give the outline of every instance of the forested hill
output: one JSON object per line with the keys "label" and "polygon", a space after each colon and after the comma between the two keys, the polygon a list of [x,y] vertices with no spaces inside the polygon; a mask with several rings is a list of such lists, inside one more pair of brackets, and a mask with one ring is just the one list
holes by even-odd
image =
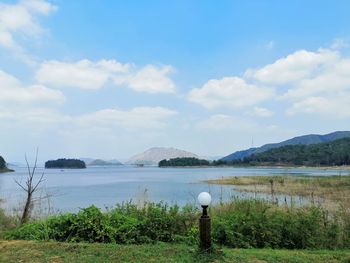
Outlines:
{"label": "forested hill", "polygon": [[350,137],[350,131],[338,131],[324,135],[312,134],[295,137],[291,139],[277,143],[266,144],[260,147],[256,148],[252,148],[245,150],[235,152],[221,159],[224,161],[243,160],[243,158],[251,156],[252,154],[256,154],[264,152],[270,149],[277,148],[284,146],[291,145],[309,145],[313,144],[329,142],[347,137]]}
{"label": "forested hill", "polygon": [[280,164],[291,165],[322,166],[345,165],[350,165],[350,138],[343,138],[331,142],[307,145],[290,145],[268,150],[264,152],[255,154],[245,158],[241,161],[232,161],[235,163],[258,165]]}

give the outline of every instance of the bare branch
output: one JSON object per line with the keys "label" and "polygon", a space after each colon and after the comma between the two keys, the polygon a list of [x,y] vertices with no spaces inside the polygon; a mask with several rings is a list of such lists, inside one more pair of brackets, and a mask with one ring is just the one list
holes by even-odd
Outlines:
{"label": "bare branch", "polygon": [[16,179],[14,179],[15,183],[19,186],[25,191],[27,191],[27,189],[20,184]]}
{"label": "bare branch", "polygon": [[30,167],[27,157],[26,153],[25,155],[25,156],[26,166],[27,164],[28,175],[32,174],[31,173]]}
{"label": "bare branch", "polygon": [[33,199],[33,194],[37,189],[40,184],[44,181],[44,173],[41,174],[41,176],[34,186],[34,182],[33,181],[37,167],[38,157],[38,147],[36,150],[36,154],[34,164],[32,168],[30,167],[29,162],[27,158],[27,155],[25,153],[25,160],[27,165],[28,175],[27,179],[26,180],[25,186],[15,180],[16,184],[18,185],[26,192],[27,196],[25,205],[22,216],[21,221],[22,224],[28,221],[28,220],[30,216],[30,210],[32,209],[33,203],[35,199]]}
{"label": "bare branch", "polygon": [[33,187],[32,192],[36,192],[35,191],[39,185],[41,183],[46,180],[44,178],[43,180],[44,174],[43,172],[39,180],[35,186]]}

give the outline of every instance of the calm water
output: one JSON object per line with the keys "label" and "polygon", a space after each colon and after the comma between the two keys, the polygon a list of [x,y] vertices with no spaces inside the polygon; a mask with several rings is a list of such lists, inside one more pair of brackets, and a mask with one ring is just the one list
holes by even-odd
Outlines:
{"label": "calm water", "polygon": [[[109,207],[124,201],[143,202],[145,196],[150,201],[164,201],[172,204],[176,203],[180,205],[196,202],[197,195],[202,191],[209,191],[214,201],[219,202],[221,196],[225,201],[233,196],[254,197],[254,193],[241,193],[236,191],[230,186],[219,186],[200,183],[204,180],[220,178],[226,176],[267,175],[288,173],[293,174],[324,175],[338,174],[339,171],[332,170],[295,168],[291,169],[279,168],[170,168],[119,166],[115,167],[90,167],[81,170],[37,169],[37,178],[44,171],[46,179],[36,197],[50,193],[50,206],[59,211],[74,211],[92,204],[102,208]],[[7,209],[18,207],[24,197],[23,192],[15,183],[14,179],[24,183],[27,175],[25,168],[16,168],[14,173],[0,174],[0,198],[7,200],[1,205]],[[259,197],[265,197],[261,193]]]}

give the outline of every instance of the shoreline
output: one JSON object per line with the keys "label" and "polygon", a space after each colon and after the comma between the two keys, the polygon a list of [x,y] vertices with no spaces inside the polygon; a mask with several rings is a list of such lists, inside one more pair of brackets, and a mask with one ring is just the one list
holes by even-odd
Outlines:
{"label": "shoreline", "polygon": [[0,173],[14,172],[15,172],[15,170],[7,168],[3,169],[0,169]]}
{"label": "shoreline", "polygon": [[350,209],[350,189],[349,185],[350,181],[350,174],[344,175],[314,176],[302,176],[284,175],[278,174],[280,175],[258,176],[231,176],[201,181],[210,184],[231,186],[235,189],[241,192],[252,192],[269,194],[273,197],[276,194],[305,197],[309,199],[313,203],[317,203],[332,210],[341,206],[347,209]]}
{"label": "shoreline", "polygon": [[267,169],[271,168],[298,169],[312,169],[333,170],[349,170],[350,172],[350,165],[340,166],[294,166],[274,165],[263,165],[255,166],[249,165],[245,166],[231,165],[220,165],[216,166],[208,165],[204,165],[202,166],[158,166],[158,168],[263,168]]}

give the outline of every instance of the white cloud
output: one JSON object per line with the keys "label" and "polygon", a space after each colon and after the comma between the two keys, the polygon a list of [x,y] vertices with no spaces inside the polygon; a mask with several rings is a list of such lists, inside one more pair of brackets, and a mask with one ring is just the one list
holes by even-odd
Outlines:
{"label": "white cloud", "polygon": [[147,133],[158,131],[162,131],[168,124],[171,118],[178,114],[176,111],[167,108],[159,107],[138,107],[128,110],[112,109],[104,109],[89,113],[77,115],[64,114],[56,109],[49,106],[40,107],[35,105],[22,105],[14,107],[0,107],[0,128],[11,127],[20,130],[25,128],[28,133],[40,133],[49,131],[53,131],[57,132],[61,135],[69,135],[79,136],[80,133],[89,134],[90,138],[98,134],[103,137],[105,135],[121,136],[125,136],[132,140],[132,136],[142,136]]}
{"label": "white cloud", "polygon": [[[188,97],[190,101],[200,104],[207,108],[212,109],[220,107],[233,108],[241,108],[250,106],[250,110],[246,111],[247,115],[258,117],[268,117],[273,115],[273,111],[257,106],[260,102],[273,99],[277,103],[282,103],[287,115],[303,114],[303,113],[323,116],[325,117],[346,118],[350,117],[349,111],[350,99],[350,59],[342,55],[339,51],[331,49],[319,49],[315,52],[302,50],[297,51],[272,63],[257,69],[248,69],[245,73],[242,78],[236,77],[227,77],[220,80],[210,80],[200,88],[191,90]],[[344,44],[342,41],[338,40],[336,44]]]}
{"label": "white cloud", "polygon": [[[350,78],[349,74],[350,70],[350,59],[343,57],[339,51],[331,49],[320,49],[314,52],[303,50],[297,51],[272,63],[257,69],[248,69],[244,75],[245,82],[252,83],[258,88],[263,88],[267,85],[273,89],[279,94],[280,102],[283,102],[287,109],[286,111],[288,115],[299,114],[317,114],[323,116],[346,117],[350,116],[339,109],[349,109],[345,104],[350,104]],[[261,108],[256,107],[248,113],[257,116],[270,116],[272,113]],[[344,45],[343,41],[337,40],[331,48],[338,48]]]}
{"label": "white cloud", "polygon": [[202,88],[197,88],[190,91],[188,98],[191,101],[200,104],[205,107],[210,109],[219,107],[238,108],[255,105],[274,96],[273,90],[268,88],[263,87],[259,87],[246,83],[244,79],[236,77],[226,77],[219,80],[215,79],[210,80],[204,84]]}
{"label": "white cloud", "polygon": [[143,92],[154,93],[175,93],[175,85],[172,80],[167,76],[175,70],[171,66],[167,66],[157,67],[153,65],[147,65],[135,73],[131,75],[124,77],[115,78],[115,82],[117,85],[125,83],[131,88],[137,91]]}
{"label": "white cloud", "polygon": [[249,78],[261,83],[265,84],[274,85],[279,85],[288,84],[295,81],[312,76],[312,74],[317,74],[318,71],[325,67],[331,65],[339,59],[339,55],[337,51],[333,51],[325,49],[321,49],[316,52],[312,52],[304,50],[297,51],[291,54],[286,57],[279,59],[273,63],[265,66],[259,69],[248,69],[245,73],[245,78]]}
{"label": "white cloud", "polygon": [[81,125],[94,126],[121,127],[127,129],[155,129],[162,128],[167,120],[171,117],[177,114],[177,112],[166,108],[160,107],[137,107],[127,111],[115,109],[105,109],[81,116],[75,120]]}
{"label": "white cloud", "polygon": [[339,94],[338,96],[326,97],[308,97],[304,99],[299,100],[293,103],[292,107],[287,110],[288,115],[303,114],[315,114],[333,118],[350,118],[350,93],[345,94]]}
{"label": "white cloud", "polygon": [[85,59],[73,63],[54,61],[47,61],[42,63],[39,69],[36,73],[36,79],[40,82],[55,87],[74,87],[84,89],[98,89],[104,86],[111,78],[113,74],[127,72],[129,68],[129,64],[122,64],[114,60],[101,60],[95,63]]}
{"label": "white cloud", "polygon": [[223,114],[216,114],[218,115],[213,115],[211,116],[207,119],[201,121],[196,124],[196,128],[200,130],[219,131],[231,130],[238,131],[244,131],[249,130],[255,127],[256,127],[256,125],[248,120],[234,116],[227,115]]}
{"label": "white cloud", "polygon": [[344,39],[340,38],[336,38],[336,40],[335,38],[331,45],[331,49],[337,49],[335,50],[341,49],[347,47],[349,47],[349,42]]}
{"label": "white cloud", "polygon": [[26,53],[21,45],[16,40],[17,36],[22,35],[32,37],[37,37],[42,34],[43,30],[38,21],[38,16],[47,16],[51,13],[56,10],[55,6],[48,2],[43,0],[23,0],[15,4],[6,4],[0,3],[0,46],[7,49],[11,50],[15,56],[23,60],[28,63],[33,63],[33,58]]}
{"label": "white cloud", "polygon": [[271,110],[261,107],[254,107],[252,111],[251,109],[251,111],[247,113],[252,116],[263,117],[270,117],[274,114]]}
{"label": "white cloud", "polygon": [[41,85],[33,85],[25,86],[17,79],[11,75],[0,70],[0,102],[5,103],[53,103],[62,103],[65,99],[64,95],[59,91],[51,89]]}
{"label": "white cloud", "polygon": [[292,103],[291,107],[287,109],[287,114],[295,114],[299,113],[316,114],[329,117],[332,116],[341,118],[350,117],[349,111],[350,99],[350,77],[348,73],[350,70],[350,59],[340,57],[331,64],[323,65],[322,70],[319,71],[311,77],[307,78],[302,78],[298,81],[294,83],[291,83],[289,89],[280,97]]}
{"label": "white cloud", "polygon": [[39,69],[36,73],[36,79],[40,82],[57,88],[68,87],[73,87],[83,89],[101,89],[108,81],[112,81],[116,86],[125,85],[130,88],[139,92],[158,93],[171,93],[175,92],[175,85],[171,79],[167,76],[174,70],[171,66],[167,66],[157,67],[153,65],[146,65],[145,67],[138,69],[131,64],[123,64],[114,60],[101,60],[97,62],[93,62],[89,60],[86,59],[75,62],[47,61],[42,63]]}

